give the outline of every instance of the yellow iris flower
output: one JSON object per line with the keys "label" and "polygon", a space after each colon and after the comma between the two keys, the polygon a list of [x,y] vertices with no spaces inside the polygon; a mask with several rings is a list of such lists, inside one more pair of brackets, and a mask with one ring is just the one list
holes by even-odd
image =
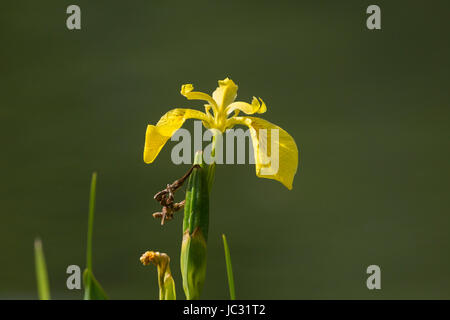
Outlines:
{"label": "yellow iris flower", "polygon": [[[249,115],[266,112],[267,108],[262,99],[253,97],[251,104],[234,100],[237,95],[238,86],[229,78],[217,82],[219,85],[212,95],[195,91],[192,84],[184,84],[181,89],[181,94],[190,100],[206,100],[205,112],[191,109],[179,108],[171,110],[164,115],[155,126],[147,125],[144,152],[144,162],[152,163],[164,145],[183,124],[188,119],[199,119],[207,129],[217,129],[222,133],[236,125],[246,125],[250,130],[254,152],[256,175],[259,177],[273,179],[279,181],[289,189],[292,189],[292,185],[298,164],[298,150],[294,139],[283,129],[263,119],[249,116],[239,116],[239,111]],[[278,140],[279,160],[279,169],[272,174],[262,174],[261,170],[269,166],[267,159],[269,152],[268,148],[260,144],[260,129],[266,129],[268,140],[270,140],[270,130],[278,129]]]}

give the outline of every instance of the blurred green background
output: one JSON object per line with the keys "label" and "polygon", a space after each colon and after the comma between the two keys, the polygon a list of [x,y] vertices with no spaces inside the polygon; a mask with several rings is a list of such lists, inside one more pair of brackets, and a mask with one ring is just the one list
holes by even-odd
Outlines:
{"label": "blurred green background", "polygon": [[[178,263],[181,239],[181,214],[163,228],[150,215],[160,208],[151,196],[186,171],[189,166],[170,163],[171,143],[167,144],[154,164],[147,165],[141,160],[147,123],[156,123],[169,108],[202,106],[202,102],[188,101],[178,93],[182,84],[193,83],[200,91],[213,92],[219,79],[231,77],[239,86],[238,100],[250,101],[252,95],[263,97],[269,109],[262,117],[284,128],[294,137],[301,152],[301,163],[291,192],[276,181],[256,178],[253,165],[220,165],[212,195],[208,269],[204,299],[227,299],[228,293],[221,233],[227,234],[234,266],[238,299],[450,298],[450,166],[448,1],[376,1],[382,12],[382,30],[372,32],[365,27],[369,1],[118,1],[5,1],[0,3],[0,107],[2,147],[0,161],[0,299],[37,298],[33,259],[33,240],[37,235],[43,239],[53,298],[79,299],[83,293],[66,289],[66,266],[76,264],[84,267],[90,173],[98,171],[97,209],[94,230],[94,273],[112,299],[157,299],[156,269],[139,264],[139,255],[150,248],[170,254],[179,297],[183,297]],[[78,3],[82,12],[82,31],[69,31],[66,27],[66,7]],[[381,267],[382,290],[369,291],[366,287],[366,268],[373,263]]]}

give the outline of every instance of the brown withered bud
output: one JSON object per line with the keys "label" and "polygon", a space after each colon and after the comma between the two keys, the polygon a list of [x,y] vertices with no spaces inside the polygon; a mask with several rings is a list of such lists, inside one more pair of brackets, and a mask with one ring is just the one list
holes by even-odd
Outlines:
{"label": "brown withered bud", "polygon": [[174,213],[184,208],[185,200],[178,203],[175,202],[174,197],[174,193],[183,185],[185,181],[189,176],[194,168],[199,167],[198,165],[193,165],[186,173],[186,174],[172,183],[167,185],[166,188],[160,191],[154,195],[154,199],[162,205],[162,211],[153,213],[153,218],[161,218],[161,225],[164,225],[165,221],[173,219]]}

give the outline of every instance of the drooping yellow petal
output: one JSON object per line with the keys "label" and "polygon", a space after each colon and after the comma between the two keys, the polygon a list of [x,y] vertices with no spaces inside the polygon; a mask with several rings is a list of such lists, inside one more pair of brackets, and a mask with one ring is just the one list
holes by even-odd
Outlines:
{"label": "drooping yellow petal", "polygon": [[219,87],[217,87],[212,96],[214,100],[215,100],[218,106],[219,110],[223,110],[225,108],[234,101],[237,95],[237,93],[238,87],[231,79],[227,78],[226,79],[218,81]]}
{"label": "drooping yellow petal", "polygon": [[[250,130],[254,152],[256,175],[262,178],[267,178],[276,180],[280,182],[290,190],[292,189],[293,180],[297,170],[298,162],[298,150],[294,139],[283,129],[263,119],[254,117],[235,117],[228,120],[234,124],[242,124],[248,126]],[[278,155],[277,157],[275,149],[278,149]]]}
{"label": "drooping yellow petal", "polygon": [[153,162],[162,148],[175,132],[175,131],[179,129],[187,119],[195,118],[202,120],[206,120],[206,115],[200,111],[189,109],[173,109],[165,114],[158,122],[156,126],[152,125],[147,126],[144,150],[144,160],[147,164]]}
{"label": "drooping yellow petal", "polygon": [[228,114],[232,113],[233,111],[238,110],[243,112],[247,114],[262,113],[266,112],[267,108],[264,102],[260,97],[259,100],[255,97],[253,97],[252,102],[251,104],[243,102],[239,102],[241,101],[231,103],[226,109]]}

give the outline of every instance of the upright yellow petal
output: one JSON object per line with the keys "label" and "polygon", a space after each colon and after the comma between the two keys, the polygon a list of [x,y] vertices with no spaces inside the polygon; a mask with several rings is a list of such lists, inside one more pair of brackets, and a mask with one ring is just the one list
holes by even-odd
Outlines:
{"label": "upright yellow petal", "polygon": [[218,81],[219,87],[217,87],[212,96],[214,100],[215,100],[218,106],[219,110],[223,110],[225,108],[234,101],[237,95],[237,93],[238,87],[231,79],[227,78],[226,79]]}
{"label": "upright yellow petal", "polygon": [[[236,117],[229,119],[232,124],[242,124],[248,126],[250,130],[254,152],[256,175],[262,178],[267,178],[276,180],[280,182],[290,190],[292,189],[293,180],[297,170],[298,164],[298,150],[294,139],[283,129],[263,119],[254,117]],[[273,147],[278,148],[278,159],[273,159],[275,158]],[[278,135],[278,140],[276,135],[276,131]]]}
{"label": "upright yellow petal", "polygon": [[233,111],[238,110],[243,112],[247,114],[262,113],[266,112],[267,108],[263,100],[261,99],[258,100],[256,97],[253,97],[252,102],[251,104],[243,102],[239,102],[241,101],[231,103],[226,109],[228,114],[232,113]]}
{"label": "upright yellow petal", "polygon": [[200,111],[189,109],[173,109],[165,114],[159,121],[156,126],[152,125],[147,126],[144,150],[144,160],[147,164],[153,162],[162,148],[175,132],[175,131],[179,129],[187,119],[195,118],[202,120],[206,120],[206,115]]}

